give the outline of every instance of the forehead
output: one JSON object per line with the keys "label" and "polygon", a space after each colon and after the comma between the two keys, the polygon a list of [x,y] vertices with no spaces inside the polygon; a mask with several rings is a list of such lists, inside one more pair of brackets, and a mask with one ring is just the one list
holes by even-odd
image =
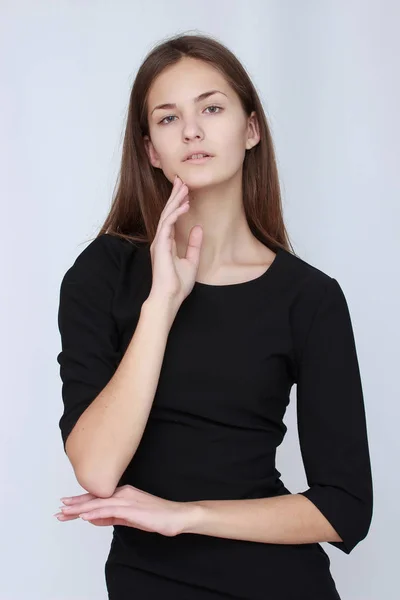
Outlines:
{"label": "forehead", "polygon": [[213,89],[219,90],[231,98],[233,97],[233,91],[224,77],[220,72],[211,65],[199,60],[190,58],[184,58],[177,63],[167,68],[161,73],[157,77],[151,86],[148,95],[148,106],[150,113],[156,104],[163,102],[177,103],[191,101],[197,96],[206,91]]}

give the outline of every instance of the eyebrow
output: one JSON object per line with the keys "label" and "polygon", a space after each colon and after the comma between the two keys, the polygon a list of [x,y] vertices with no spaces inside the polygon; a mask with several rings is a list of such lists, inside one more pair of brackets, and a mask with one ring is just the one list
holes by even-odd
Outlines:
{"label": "eyebrow", "polygon": [[[193,99],[195,103],[199,102],[216,93],[220,93],[226,96],[228,96],[219,90],[214,89],[214,90],[207,91],[202,93],[198,96]],[[176,108],[176,104],[174,103],[166,103],[155,106],[151,112],[152,115],[155,110],[162,109],[169,109]]]}

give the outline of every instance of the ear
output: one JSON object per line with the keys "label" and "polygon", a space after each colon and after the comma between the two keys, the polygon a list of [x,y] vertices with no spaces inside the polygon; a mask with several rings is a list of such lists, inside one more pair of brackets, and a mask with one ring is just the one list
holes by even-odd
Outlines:
{"label": "ear", "polygon": [[246,149],[250,149],[254,146],[260,141],[260,135],[258,119],[255,111],[253,111],[248,119],[247,135],[246,140]]}
{"label": "ear", "polygon": [[143,138],[146,151],[147,154],[150,162],[153,167],[157,168],[161,168],[161,165],[158,156],[150,139],[148,135],[145,135]]}

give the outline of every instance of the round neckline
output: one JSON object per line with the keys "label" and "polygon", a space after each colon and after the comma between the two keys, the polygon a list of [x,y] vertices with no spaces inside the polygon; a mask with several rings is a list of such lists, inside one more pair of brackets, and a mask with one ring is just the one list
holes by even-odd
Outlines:
{"label": "round neckline", "polygon": [[242,282],[233,283],[227,284],[211,284],[195,281],[194,286],[197,289],[211,290],[228,289],[241,289],[249,287],[258,283],[264,280],[271,274],[271,270],[275,268],[278,261],[284,252],[283,248],[279,247],[275,252],[275,257],[272,262],[266,270],[260,275],[253,279]]}

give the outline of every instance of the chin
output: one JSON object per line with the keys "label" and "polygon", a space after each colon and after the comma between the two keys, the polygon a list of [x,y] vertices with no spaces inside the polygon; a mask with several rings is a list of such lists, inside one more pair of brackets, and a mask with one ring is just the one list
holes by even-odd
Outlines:
{"label": "chin", "polygon": [[224,180],[223,174],[218,174],[213,170],[197,166],[196,168],[189,168],[181,169],[177,172],[179,177],[183,180],[183,182],[189,186],[197,187],[201,187],[201,186],[219,183],[223,178]]}
{"label": "chin", "polygon": [[189,192],[191,191],[198,190],[217,185],[220,182],[216,180],[215,176],[196,176],[190,175],[192,176],[187,176],[183,179],[184,183],[188,186]]}

